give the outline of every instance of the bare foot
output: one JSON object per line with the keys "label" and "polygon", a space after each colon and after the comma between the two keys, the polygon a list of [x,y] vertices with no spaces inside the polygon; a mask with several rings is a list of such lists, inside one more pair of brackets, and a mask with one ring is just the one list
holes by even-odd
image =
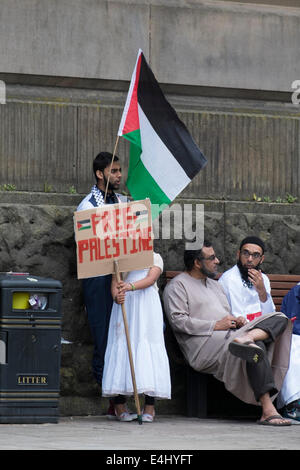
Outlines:
{"label": "bare foot", "polygon": [[126,405],[124,404],[115,404],[114,409],[115,407],[115,413],[118,417],[119,416],[123,413],[127,411]]}
{"label": "bare foot", "polygon": [[255,347],[259,348],[259,346],[255,344],[255,343],[252,337],[247,333],[244,334],[235,338],[233,341],[240,344],[247,344],[253,346],[251,347]]}
{"label": "bare foot", "polygon": [[152,416],[156,415],[155,414],[155,410],[154,405],[145,405],[143,413],[144,412],[146,414],[150,414]]}
{"label": "bare foot", "polygon": [[264,394],[261,398],[261,403],[263,407],[263,410],[261,418],[258,423],[263,423],[265,424],[279,426],[286,425],[290,425],[291,421],[288,419],[282,417],[277,411],[275,407],[271,401],[268,395],[269,394]]}

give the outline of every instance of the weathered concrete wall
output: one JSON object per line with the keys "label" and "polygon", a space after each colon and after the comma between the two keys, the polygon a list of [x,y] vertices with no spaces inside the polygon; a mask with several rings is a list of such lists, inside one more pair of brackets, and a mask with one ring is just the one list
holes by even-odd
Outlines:
{"label": "weathered concrete wall", "polygon": [[[52,87],[9,85],[7,89],[7,103],[0,106],[0,185],[14,185],[18,191],[44,191],[68,193],[72,189],[82,194],[86,193],[92,182],[92,161],[100,150],[113,151],[126,96],[125,92],[100,89],[76,89],[61,87]],[[299,107],[289,103],[266,100],[199,96],[192,88],[190,95],[177,93],[166,93],[167,97],[207,158],[208,164],[181,193],[182,198],[205,198],[239,200],[252,200],[254,194],[274,200],[278,197],[285,198],[287,193],[300,198],[299,174],[300,170],[299,121]],[[129,154],[129,143],[121,137],[116,151],[122,161],[124,184],[126,179]]]}
{"label": "weathered concrete wall", "polygon": [[[100,400],[100,391],[92,378],[91,363],[93,347],[82,299],[80,283],[77,279],[75,250],[72,215],[81,197],[70,195],[54,195],[11,192],[12,193],[0,193],[0,272],[19,271],[58,279],[63,283],[62,326],[62,337],[71,343],[62,345],[61,384],[60,410],[62,415],[83,414],[98,414],[105,411],[107,399]],[[237,248],[240,241],[245,235],[256,233],[264,239],[267,247],[266,260],[264,267],[266,272],[289,273],[300,273],[300,253],[298,248],[300,240],[300,204],[239,203],[218,201],[195,201],[204,204],[205,216],[205,236],[212,241],[221,260],[221,271],[231,266],[234,262]],[[183,413],[185,404],[185,390],[183,376],[183,367],[174,357],[174,352],[168,343],[172,374],[173,397],[171,402],[159,402],[159,413]],[[154,248],[162,254],[165,264],[165,269],[183,269],[182,258],[184,247],[184,240],[166,240],[156,239]]]}
{"label": "weathered concrete wall", "polygon": [[158,80],[162,83],[203,86],[263,90],[290,91],[291,83],[300,77],[299,68],[300,11],[296,8],[282,6],[251,4],[222,1],[194,0],[190,1],[176,0],[76,0],[2,0],[0,8],[0,72],[5,73],[57,77],[115,80],[130,80],[138,48],[143,50]]}

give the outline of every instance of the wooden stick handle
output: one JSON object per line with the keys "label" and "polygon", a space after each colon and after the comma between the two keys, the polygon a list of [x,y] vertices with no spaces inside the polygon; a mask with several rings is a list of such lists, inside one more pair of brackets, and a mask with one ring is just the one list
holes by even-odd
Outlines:
{"label": "wooden stick handle", "polygon": [[111,172],[112,167],[114,160],[119,140],[119,136],[117,136],[114,149],[109,173],[106,185],[104,200],[104,203],[106,203],[106,200],[108,188]]}
{"label": "wooden stick handle", "polygon": [[[141,414],[140,405],[137,390],[135,375],[134,367],[133,363],[132,352],[130,341],[130,337],[129,332],[126,312],[125,305],[121,304],[123,319],[127,344],[129,359],[131,372],[132,380],[134,391],[135,405],[136,403],[137,413],[139,417]],[[114,265],[115,273],[118,283],[121,280],[117,261],[114,261]]]}

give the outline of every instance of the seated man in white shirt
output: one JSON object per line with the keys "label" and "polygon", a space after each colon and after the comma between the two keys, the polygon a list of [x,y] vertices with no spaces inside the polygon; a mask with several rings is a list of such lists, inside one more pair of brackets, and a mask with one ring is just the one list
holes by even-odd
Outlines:
{"label": "seated man in white shirt", "polygon": [[[225,272],[219,279],[231,307],[232,315],[239,316],[244,316],[249,322],[261,315],[276,311],[271,295],[270,283],[268,277],[260,269],[261,265],[264,260],[265,244],[260,238],[253,236],[248,236],[241,243],[237,255],[237,264]],[[283,386],[277,400],[278,408],[283,408],[282,415],[300,421],[300,338],[296,335],[292,335],[292,339],[290,361],[290,365]]]}

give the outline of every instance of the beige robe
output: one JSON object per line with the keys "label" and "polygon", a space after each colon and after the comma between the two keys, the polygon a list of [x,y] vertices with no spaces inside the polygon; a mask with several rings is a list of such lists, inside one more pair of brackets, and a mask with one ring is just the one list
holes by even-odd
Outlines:
{"label": "beige robe", "polygon": [[[258,404],[248,380],[245,361],[231,354],[228,350],[228,345],[235,337],[252,328],[270,316],[283,315],[282,313],[273,313],[267,314],[254,320],[238,330],[231,330],[228,337],[228,331],[214,331],[215,323],[227,315],[231,314],[230,307],[225,294],[220,284],[216,281],[208,278],[204,280],[194,278],[184,271],[171,280],[167,285],[164,291],[163,297],[166,315],[185,358],[190,366],[195,370],[211,374],[216,378],[224,383],[226,389],[243,401],[252,404]],[[268,357],[271,364],[276,388],[280,390],[289,365],[292,325],[290,320],[286,329],[275,341],[268,346]]]}

